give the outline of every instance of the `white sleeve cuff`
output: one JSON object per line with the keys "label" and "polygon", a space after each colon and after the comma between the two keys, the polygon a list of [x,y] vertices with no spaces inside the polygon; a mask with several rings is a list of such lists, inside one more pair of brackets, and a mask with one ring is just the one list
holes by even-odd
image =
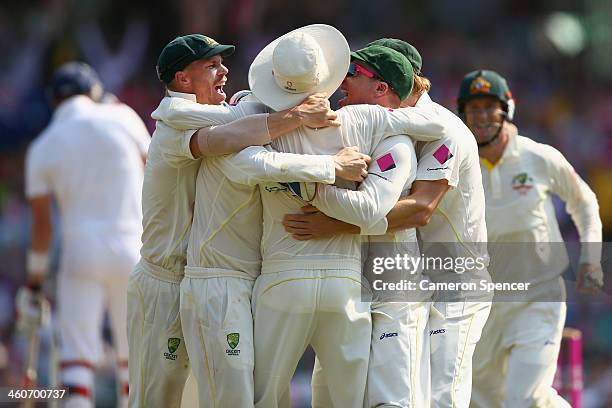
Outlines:
{"label": "white sleeve cuff", "polygon": [[388,222],[385,216],[383,218],[367,228],[361,228],[360,235],[385,235],[387,232],[388,226]]}
{"label": "white sleeve cuff", "polygon": [[324,171],[323,176],[321,182],[327,184],[333,184],[335,181],[335,165],[334,161],[333,156],[323,156],[323,161]]}

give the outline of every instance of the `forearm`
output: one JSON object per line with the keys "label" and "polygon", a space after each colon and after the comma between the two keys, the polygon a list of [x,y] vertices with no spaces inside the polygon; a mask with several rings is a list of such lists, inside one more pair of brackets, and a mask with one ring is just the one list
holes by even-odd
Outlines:
{"label": "forearm", "polygon": [[52,240],[52,227],[50,205],[50,201],[48,197],[42,197],[31,200],[32,210],[32,231],[31,244],[27,256],[27,283],[32,287],[40,287],[44,281],[44,277],[48,271],[49,263],[49,252],[51,248]]}
{"label": "forearm", "polygon": [[581,242],[602,242],[602,224],[599,212],[599,207],[597,198],[593,191],[581,180],[578,197],[568,204],[568,210],[576,226],[579,233]]}
{"label": "forearm", "polygon": [[293,108],[284,111],[267,114],[260,114],[248,116],[227,124],[200,129],[197,133],[197,146],[200,154],[195,156],[214,156],[235,153],[249,146],[261,146],[269,143],[274,139],[299,127],[302,123],[302,118],[297,109]]}
{"label": "forearm", "polygon": [[587,263],[598,264],[601,262],[602,244],[602,224],[599,212],[599,207],[596,199],[593,193],[593,200],[585,201],[574,210],[571,214],[573,220],[576,226],[580,236],[581,246],[580,263]]}
{"label": "forearm", "polygon": [[412,228],[417,228],[425,225],[428,223],[431,216],[427,204],[419,201],[411,196],[408,196],[398,202],[395,206],[389,213],[386,218],[388,223],[387,232],[394,232],[400,230]]}
{"label": "forearm", "polygon": [[52,226],[48,223],[34,223],[32,229],[32,238],[30,247],[32,251],[39,252],[47,252],[50,250],[52,241]]}
{"label": "forearm", "polygon": [[333,183],[335,179],[335,169],[333,157],[328,155],[303,155],[270,151],[261,146],[251,146],[241,151],[237,154],[229,157],[221,163],[225,167],[224,171],[227,177],[234,182],[247,185],[253,185],[270,182],[310,182]]}
{"label": "forearm", "polygon": [[273,140],[301,126],[303,117],[300,113],[296,106],[287,110],[271,113],[270,113],[267,119],[267,126],[270,140]]}
{"label": "forearm", "polygon": [[333,235],[350,234],[360,234],[360,227],[357,226],[349,223],[344,222],[339,220],[333,219],[333,222],[335,234]]}
{"label": "forearm", "polygon": [[559,178],[566,183],[565,188],[560,188],[560,196],[565,199],[567,206],[567,210],[576,226],[582,243],[581,248],[580,263],[601,263],[602,224],[599,212],[599,207],[597,198],[595,194],[591,189],[572,169],[565,172],[565,178]]}
{"label": "forearm", "polygon": [[160,120],[169,126],[178,130],[198,129],[206,127],[226,124],[252,114],[267,113],[267,108],[260,103],[246,102],[239,106],[217,105],[210,105],[200,104],[179,98],[164,98],[161,103],[159,108],[152,114],[153,119]]}
{"label": "forearm", "polygon": [[436,209],[449,188],[448,180],[444,179],[437,180],[418,180],[413,183],[410,195],[400,200],[391,212],[387,215],[388,227],[388,232],[392,232],[403,229],[423,227],[427,225]]}
{"label": "forearm", "polygon": [[313,203],[319,210],[328,216],[338,220],[358,227],[358,231],[366,228],[375,223],[383,217],[389,209],[383,207],[382,203],[378,196],[370,195],[368,191],[354,191],[338,188],[334,186],[319,186],[319,191]]}
{"label": "forearm", "polygon": [[249,146],[265,145],[271,141],[267,124],[267,118],[268,114],[258,114],[239,119],[228,124],[200,129],[193,136],[190,146],[194,157],[207,156],[215,156],[235,153]]}
{"label": "forearm", "polygon": [[428,109],[408,107],[385,112],[387,116],[385,131],[385,136],[400,134],[409,134],[414,140],[427,141],[431,141],[440,139],[447,132],[442,121],[436,111],[432,109]]}

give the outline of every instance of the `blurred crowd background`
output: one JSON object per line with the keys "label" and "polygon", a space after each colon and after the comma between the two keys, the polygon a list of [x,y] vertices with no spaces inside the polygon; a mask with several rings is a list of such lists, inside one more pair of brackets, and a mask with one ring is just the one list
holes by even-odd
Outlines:
{"label": "blurred crowd background", "polygon": [[[13,332],[14,314],[13,297],[24,276],[25,250],[29,240],[29,209],[23,193],[23,161],[27,146],[47,124],[52,114],[44,89],[54,69],[66,61],[80,59],[96,68],[107,90],[138,111],[152,133],[154,124],[149,115],[164,94],[155,72],[156,58],[165,44],[178,35],[199,32],[223,42],[237,45],[237,53],[225,60],[230,70],[226,94],[248,87],[246,78],[250,62],[265,44],[287,31],[311,23],[329,23],[342,30],[354,50],[379,37],[403,38],[416,46],[423,56],[423,73],[432,80],[432,98],[454,111],[457,89],[464,73],[479,68],[494,69],[506,77],[518,104],[515,120],[521,134],[557,147],[598,194],[606,241],[612,236],[612,4],[606,0],[350,0],[298,1],[276,0],[179,0],[175,1],[141,0],[30,0],[0,4],[0,236],[0,385],[17,384],[25,345]],[[612,407],[612,303],[579,302],[570,304],[567,325],[583,330],[585,338],[585,408]],[[567,240],[578,239],[570,219],[559,204],[559,218]],[[98,402],[101,407],[112,403],[100,391],[109,386],[108,398],[113,399],[112,387],[101,373]],[[308,388],[307,360],[296,383],[297,397]],[[47,291],[53,297],[53,281]]]}

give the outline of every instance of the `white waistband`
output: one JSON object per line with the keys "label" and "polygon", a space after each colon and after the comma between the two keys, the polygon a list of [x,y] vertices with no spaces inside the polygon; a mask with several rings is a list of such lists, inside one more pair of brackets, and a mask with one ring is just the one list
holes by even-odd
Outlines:
{"label": "white waistband", "polygon": [[292,260],[264,260],[262,263],[262,274],[271,273],[275,273],[294,270],[318,270],[322,269],[337,270],[348,270],[356,272],[361,275],[362,264],[359,260],[352,258],[323,260],[319,259],[301,259],[297,258]]}
{"label": "white waistband", "polygon": [[183,275],[164,268],[150,262],[143,258],[140,258],[139,265],[144,272],[160,280],[171,283],[180,283],[183,277]]}
{"label": "white waistband", "polygon": [[219,268],[196,267],[190,266],[185,266],[185,277],[192,278],[197,278],[201,279],[221,277],[233,277],[245,279],[250,280],[254,280],[256,278],[244,272],[227,269]]}

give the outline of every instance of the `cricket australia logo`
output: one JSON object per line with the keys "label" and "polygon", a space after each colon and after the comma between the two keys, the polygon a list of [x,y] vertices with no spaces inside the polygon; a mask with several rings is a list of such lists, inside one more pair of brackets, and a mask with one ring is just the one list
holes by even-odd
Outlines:
{"label": "cricket australia logo", "polygon": [[168,348],[168,352],[164,353],[164,357],[169,360],[176,360],[177,356],[175,353],[177,350],[180,344],[181,340],[180,338],[169,338],[167,344]]}
{"label": "cricket australia logo", "polygon": [[490,93],[492,84],[484,78],[482,77],[476,77],[472,82],[470,86],[470,94],[485,93]]}
{"label": "cricket australia logo", "polygon": [[238,346],[240,339],[240,334],[238,333],[230,333],[228,334],[227,335],[227,342],[230,348],[226,350],[226,354],[229,355],[239,355],[240,353],[240,349],[235,348]]}
{"label": "cricket australia logo", "polygon": [[533,179],[525,172],[523,172],[514,176],[512,180],[512,188],[520,194],[525,195],[533,188]]}
{"label": "cricket australia logo", "polygon": [[209,47],[214,47],[220,44],[211,38],[206,36],[203,36],[203,38],[206,43]]}

